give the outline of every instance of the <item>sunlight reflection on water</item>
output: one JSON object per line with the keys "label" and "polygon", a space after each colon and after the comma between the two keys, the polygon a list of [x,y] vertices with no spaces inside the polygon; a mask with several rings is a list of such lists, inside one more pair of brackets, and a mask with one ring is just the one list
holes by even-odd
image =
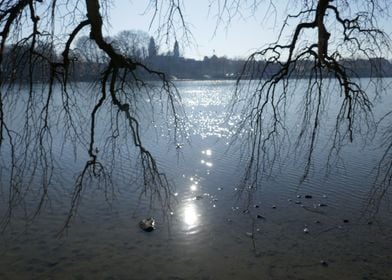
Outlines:
{"label": "sunlight reflection on water", "polygon": [[196,184],[192,184],[190,187],[191,192],[192,191],[196,191],[197,189],[197,185]]}
{"label": "sunlight reflection on water", "polygon": [[[224,112],[230,93],[225,83],[218,84],[218,89],[212,89],[217,83],[209,82],[184,82],[181,89],[189,119],[186,134],[192,141],[192,146],[185,141],[172,145],[176,153],[166,147],[167,128],[158,122],[151,123],[159,129],[158,146],[152,137],[145,141],[155,149],[154,154],[178,187],[175,191],[176,203],[170,213],[173,223],[169,225],[138,195],[129,189],[130,184],[127,178],[133,174],[122,161],[113,176],[116,187],[113,191],[119,194],[113,204],[102,203],[107,197],[95,188],[86,188],[81,207],[69,234],[63,239],[52,239],[61,227],[67,211],[71,192],[65,187],[72,184],[75,161],[66,151],[61,158],[65,165],[63,177],[71,180],[58,180],[57,192],[51,192],[51,200],[56,201],[47,214],[43,213],[29,230],[31,236],[18,238],[17,230],[9,231],[10,242],[1,243],[2,254],[0,262],[0,279],[3,272],[26,273],[21,279],[61,279],[72,273],[80,274],[79,278],[96,279],[99,273],[107,273],[106,278],[129,279],[130,268],[142,277],[136,279],[158,279],[154,273],[163,271],[160,279],[189,279],[198,277],[202,268],[204,273],[199,279],[260,279],[264,270],[275,275],[274,279],[286,279],[291,276],[284,274],[290,269],[307,279],[316,279],[319,270],[321,279],[332,279],[338,269],[354,275],[352,279],[368,279],[366,270],[387,272],[391,245],[390,221],[384,232],[379,230],[382,224],[375,226],[358,219],[359,205],[366,193],[369,180],[364,175],[374,155],[374,151],[367,157],[363,151],[349,150],[349,160],[354,161],[354,166],[347,165],[344,172],[323,179],[317,173],[302,185],[298,187],[298,174],[302,175],[301,162],[294,157],[285,159],[286,168],[255,193],[254,200],[248,210],[237,198],[239,194],[238,182],[243,168],[238,162],[243,155],[241,149],[226,150],[230,143],[229,137],[236,132],[235,124],[239,118],[238,114],[226,119]],[[158,225],[157,230],[151,233],[143,232],[137,225],[138,221],[151,215],[155,217]],[[311,194],[314,198],[301,200],[303,205],[295,203],[298,194]],[[319,265],[320,258],[331,262],[330,268]],[[260,250],[262,258],[254,256],[252,248]],[[322,210],[316,208],[315,203],[326,202]],[[303,231],[305,223],[310,232],[305,235]],[[261,228],[260,232],[249,235],[255,228]],[[323,161],[323,157],[315,159],[315,163]],[[225,271],[231,272],[224,277],[220,274]]]}
{"label": "sunlight reflection on water", "polygon": [[197,228],[199,225],[199,219],[200,215],[198,212],[196,205],[192,202],[188,202],[184,207],[182,211],[182,218],[183,224],[185,228],[184,228],[187,234],[195,234],[198,232]]}
{"label": "sunlight reflection on water", "polygon": [[188,133],[206,138],[212,136],[220,138],[226,138],[232,136],[236,129],[235,125],[238,121],[239,116],[236,113],[231,116],[227,116],[226,113],[229,107],[231,95],[230,84],[225,84],[215,87],[197,87],[195,88],[193,83],[189,83],[189,85],[183,87],[183,103],[186,110],[189,122],[187,124],[186,129]]}

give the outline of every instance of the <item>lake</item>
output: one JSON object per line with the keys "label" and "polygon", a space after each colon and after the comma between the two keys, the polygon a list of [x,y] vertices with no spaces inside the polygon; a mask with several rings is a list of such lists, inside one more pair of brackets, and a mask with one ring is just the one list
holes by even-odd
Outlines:
{"label": "lake", "polygon": [[[239,188],[247,164],[246,134],[240,134],[236,142],[232,142],[241,116],[235,109],[229,117],[227,113],[235,85],[234,81],[178,81],[177,84],[188,120],[183,126],[183,137],[173,142],[174,132],[160,113],[166,108],[157,106],[153,115],[148,107],[138,111],[139,118],[143,119],[142,139],[174,187],[172,209],[162,209],[159,203],[141,194],[143,190],[139,162],[135,157],[135,150],[128,140],[129,134],[122,134],[114,141],[109,141],[107,132],[112,124],[105,116],[116,114],[109,110],[100,116],[96,142],[99,156],[108,168],[107,184],[102,180],[92,180],[83,188],[75,216],[67,228],[62,230],[69,211],[76,178],[88,157],[86,144],[73,145],[73,141],[64,141],[64,126],[54,128],[49,141],[53,148],[52,163],[54,167],[47,196],[39,213],[33,218],[42,193],[42,175],[45,171],[40,163],[30,178],[29,188],[24,188],[23,198],[14,210],[8,226],[0,236],[0,279],[392,279],[392,212],[389,192],[384,197],[376,213],[368,205],[376,174],[376,167],[383,153],[381,146],[382,126],[372,141],[355,138],[353,143],[344,145],[338,157],[328,164],[330,130],[335,124],[332,112],[336,97],[331,94],[321,131],[308,177],[300,183],[304,171],[306,150],[293,148],[293,144],[302,99],[294,95],[287,105],[288,138],[279,144],[280,156],[276,158],[270,172],[264,174],[257,189],[241,192]],[[0,192],[1,214],[6,213],[9,196],[9,153],[6,145],[1,149]],[[86,93],[80,107],[77,129],[86,130],[89,125],[88,119],[94,99]],[[381,95],[373,100],[376,120],[392,108],[392,96]],[[155,216],[157,229],[146,233],[138,227],[139,220]],[[62,123],[63,112],[55,109],[52,123]],[[24,119],[9,120],[16,125]],[[87,93],[93,89],[80,85]],[[372,98],[374,94],[371,87],[367,90]],[[391,81],[386,79],[383,83],[388,87]],[[21,110],[17,104],[11,110]],[[87,143],[87,139],[79,139],[81,143]],[[42,159],[37,155],[36,163]],[[31,165],[26,170],[32,172]]]}

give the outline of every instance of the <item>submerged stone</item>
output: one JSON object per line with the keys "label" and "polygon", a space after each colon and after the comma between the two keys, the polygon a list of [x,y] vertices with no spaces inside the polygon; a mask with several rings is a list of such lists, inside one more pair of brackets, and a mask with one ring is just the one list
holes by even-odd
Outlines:
{"label": "submerged stone", "polygon": [[311,199],[312,197],[312,195],[305,195],[306,200],[307,199]]}
{"label": "submerged stone", "polygon": [[327,267],[328,265],[328,263],[324,260],[320,260],[320,264],[323,266]]}
{"label": "submerged stone", "polygon": [[155,219],[151,217],[149,218],[144,219],[139,222],[139,227],[145,231],[150,232],[154,230],[155,228]]}

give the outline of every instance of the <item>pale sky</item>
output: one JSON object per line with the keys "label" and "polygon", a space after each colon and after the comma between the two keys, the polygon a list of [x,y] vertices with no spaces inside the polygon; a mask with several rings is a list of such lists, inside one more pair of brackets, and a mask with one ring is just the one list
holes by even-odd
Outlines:
{"label": "pale sky", "polygon": [[[277,30],[273,30],[275,19],[275,14],[267,10],[269,6],[259,7],[258,12],[259,19],[252,15],[250,10],[244,10],[243,17],[238,16],[228,25],[222,21],[218,27],[217,23],[217,6],[213,6],[209,7],[209,0],[198,0],[196,1],[185,1],[183,13],[193,38],[190,44],[185,44],[184,39],[181,44],[182,33],[178,34],[181,48],[181,52],[183,56],[201,59],[205,56],[210,56],[214,54],[221,56],[225,55],[230,58],[245,57],[257,49],[273,41],[276,37]],[[152,13],[144,13],[150,0],[116,0],[111,8],[110,21],[111,26],[108,30],[108,35],[114,35],[122,30],[142,30],[147,32],[151,35],[156,35],[157,23],[149,30],[150,23],[152,18]],[[265,13],[272,15],[266,25]],[[174,41],[170,41],[170,47],[171,49]]]}
{"label": "pale sky", "polygon": [[[287,3],[293,4],[290,7],[296,10],[295,1],[273,1],[276,6],[276,10],[271,10],[268,4],[270,1],[262,1],[255,14],[252,15],[252,10],[246,7],[246,3],[253,2],[241,0],[242,10],[242,17],[237,15],[228,26],[224,21],[218,25],[217,17],[218,9],[217,3],[225,1],[213,0],[183,0],[184,6],[182,11],[188,27],[193,37],[191,44],[187,44],[181,38],[182,33],[180,29],[176,29],[180,44],[180,51],[183,56],[190,58],[203,59],[204,56],[210,56],[214,54],[221,56],[225,55],[230,58],[245,58],[253,51],[259,49],[276,40],[283,20],[287,11]],[[151,0],[115,0],[109,10],[110,25],[107,29],[107,34],[112,36],[122,30],[143,30],[156,37],[159,17],[155,20],[155,24],[149,29],[153,13],[144,13]],[[392,28],[390,20],[383,20],[382,24],[390,35]],[[169,48],[172,49],[174,41],[173,35],[169,44]],[[161,50],[164,49],[164,42],[157,42],[161,45]],[[212,1],[214,6],[209,6]],[[160,3],[169,1],[157,1]],[[290,12],[294,12],[291,8]]]}

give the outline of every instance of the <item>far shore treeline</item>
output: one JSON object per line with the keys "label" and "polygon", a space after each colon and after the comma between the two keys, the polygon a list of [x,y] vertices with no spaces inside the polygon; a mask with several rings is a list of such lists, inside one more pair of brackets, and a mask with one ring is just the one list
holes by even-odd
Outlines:
{"label": "far shore treeline", "polygon": [[[252,61],[252,65],[246,65],[253,71],[245,71],[246,75],[242,74],[246,59],[230,59],[224,56],[214,55],[209,57],[205,56],[203,60],[199,60],[188,58],[182,56],[178,42],[175,41],[172,51],[160,52],[160,47],[156,44],[155,39],[142,31],[127,30],[119,32],[116,36],[105,38],[126,57],[146,65],[151,69],[165,73],[166,77],[172,79],[237,79],[242,75],[242,79],[269,78],[280,68],[280,63],[273,63],[265,69],[266,61]],[[31,49],[30,42],[25,41],[12,45],[6,45],[2,72],[4,81],[29,81],[31,76],[35,82],[45,82],[53,68],[49,61],[62,61],[62,54],[56,51],[56,47],[43,41],[38,41],[35,48]],[[71,63],[68,70],[69,77],[68,81],[93,81],[99,79],[109,60],[107,56],[91,40],[88,36],[80,36],[70,50]],[[389,60],[382,58],[350,59],[340,58],[342,63],[355,77],[392,77],[392,65]],[[306,78],[315,63],[305,59],[300,61],[292,71],[291,78]],[[138,70],[135,74],[138,78],[147,80],[154,77],[144,70]],[[62,73],[55,73],[55,76],[64,74]]]}

